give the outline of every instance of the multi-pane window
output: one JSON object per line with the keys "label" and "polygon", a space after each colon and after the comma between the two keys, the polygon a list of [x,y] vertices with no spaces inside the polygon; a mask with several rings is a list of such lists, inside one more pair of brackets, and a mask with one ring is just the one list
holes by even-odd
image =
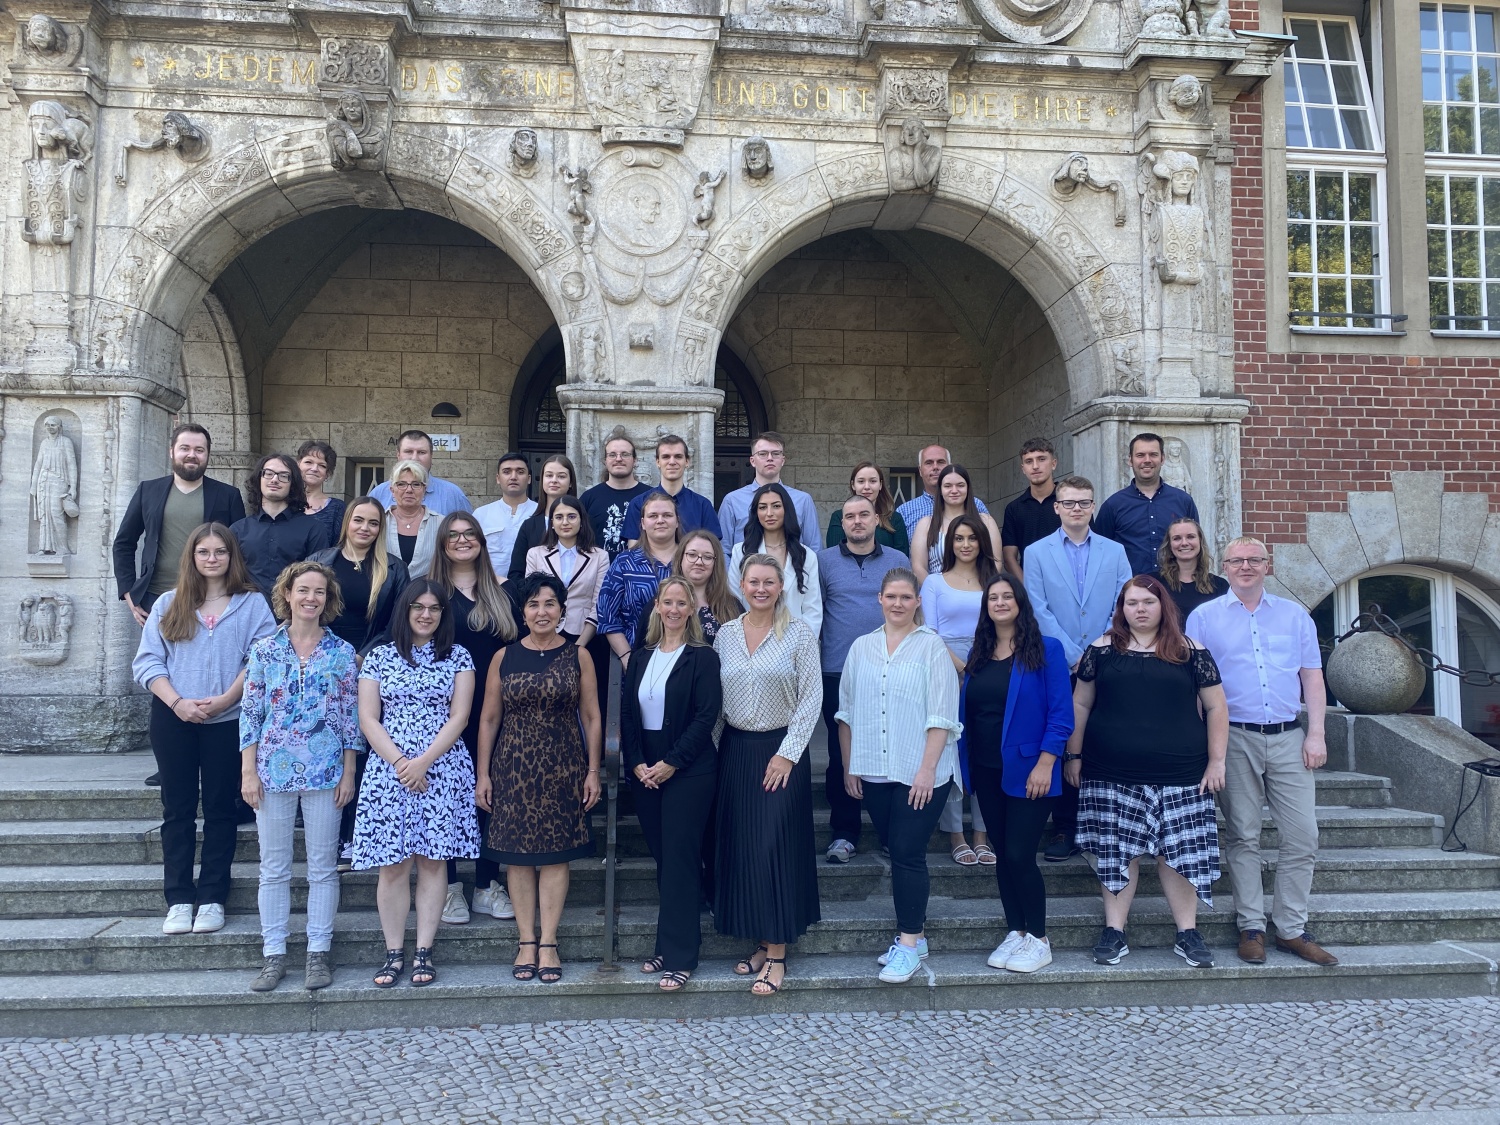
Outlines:
{"label": "multi-pane window", "polygon": [[1350,19],[1288,15],[1284,27],[1293,40],[1284,63],[1287,164],[1288,309],[1292,326],[1316,329],[1371,330],[1386,327],[1383,239],[1383,147],[1357,28]]}
{"label": "multi-pane window", "polygon": [[1420,12],[1425,148],[1431,154],[1500,155],[1500,49],[1496,34],[1496,11],[1464,4],[1423,5]]}
{"label": "multi-pane window", "polygon": [[1500,331],[1500,176],[1429,174],[1426,183],[1430,312],[1434,330],[1475,331]]}

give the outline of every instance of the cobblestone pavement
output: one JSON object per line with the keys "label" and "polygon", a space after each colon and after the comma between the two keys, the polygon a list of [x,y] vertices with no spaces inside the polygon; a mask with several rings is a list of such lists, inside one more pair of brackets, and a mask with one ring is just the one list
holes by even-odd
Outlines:
{"label": "cobblestone pavement", "polygon": [[1039,1122],[1132,1120],[1384,1122],[1388,1125],[1489,1125],[1500,1120],[1500,999],[1461,999],[994,1012],[774,1016],[670,1021],[580,1021],[499,1027],[270,1035],[145,1035],[58,1040],[0,1039],[0,1120],[25,1125],[66,1122],[318,1123],[619,1122],[843,1122]]}

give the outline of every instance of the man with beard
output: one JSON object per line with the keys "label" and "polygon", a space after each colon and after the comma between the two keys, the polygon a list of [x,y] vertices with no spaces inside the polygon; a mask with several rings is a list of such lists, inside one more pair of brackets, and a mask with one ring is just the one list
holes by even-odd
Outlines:
{"label": "man with beard", "polygon": [[176,585],[182,553],[193,530],[204,522],[218,522],[228,526],[246,516],[240,492],[231,485],[205,476],[211,449],[210,435],[204,426],[185,422],[172,430],[170,451],[172,474],[141,482],[130,501],[113,542],[114,569],[120,598],[128,605],[138,625],[144,626],[155,599]]}

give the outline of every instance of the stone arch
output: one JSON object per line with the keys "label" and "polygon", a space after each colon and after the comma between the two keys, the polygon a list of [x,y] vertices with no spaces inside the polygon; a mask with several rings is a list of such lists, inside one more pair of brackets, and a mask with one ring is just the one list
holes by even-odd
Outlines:
{"label": "stone arch", "polygon": [[255,457],[255,428],[242,350],[228,314],[218,297],[207,292],[184,324],[181,356],[184,397],[181,419],[205,425],[215,437],[214,462],[217,471],[229,476],[239,485]]}

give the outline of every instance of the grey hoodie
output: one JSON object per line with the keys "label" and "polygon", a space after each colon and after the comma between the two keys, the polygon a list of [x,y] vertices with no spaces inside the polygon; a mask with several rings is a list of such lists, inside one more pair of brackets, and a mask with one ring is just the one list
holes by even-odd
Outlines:
{"label": "grey hoodie", "polygon": [[[201,622],[193,638],[185,642],[165,642],[160,631],[161,618],[175,599],[175,591],[168,591],[157,599],[148,618],[132,668],[133,677],[144,689],[164,675],[183,697],[195,700],[225,693],[246,666],[252,643],[276,632],[276,622],[264,596],[257,592],[237,593],[211,631]],[[210,723],[238,721],[241,707],[237,704],[211,719]]]}

